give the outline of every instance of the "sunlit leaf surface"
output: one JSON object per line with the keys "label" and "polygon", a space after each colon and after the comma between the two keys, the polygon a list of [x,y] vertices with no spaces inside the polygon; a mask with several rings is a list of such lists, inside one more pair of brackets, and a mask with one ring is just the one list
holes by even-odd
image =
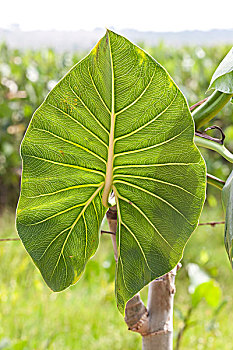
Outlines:
{"label": "sunlit leaf surface", "polygon": [[233,47],[232,47],[228,54],[227,54],[219,65],[214,73],[209,86],[209,90],[213,88],[217,90],[228,94],[232,94],[233,92]]}
{"label": "sunlit leaf surface", "polygon": [[60,291],[77,281],[88,260],[95,252],[98,246],[100,225],[107,208],[109,194],[113,189],[118,209],[118,227],[117,238],[119,250],[119,257],[116,272],[116,296],[119,309],[123,312],[126,301],[153,279],[170,271],[181,258],[184,247],[191,234],[196,227],[205,197],[205,164],[193,142],[194,126],[186,100],[166,71],[149,55],[123,37],[107,30],[106,35],[102,38],[88,56],[76,65],[54,88],[41,106],[35,113],[22,143],[21,152],[23,160],[22,188],[17,215],[17,226],[19,234],[27,250],[40,270],[47,284],[55,291]]}

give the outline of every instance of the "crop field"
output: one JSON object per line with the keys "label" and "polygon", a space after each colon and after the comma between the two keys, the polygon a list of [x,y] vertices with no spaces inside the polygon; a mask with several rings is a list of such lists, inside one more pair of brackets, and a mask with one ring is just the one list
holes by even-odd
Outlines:
{"label": "crop field", "polygon": [[[61,293],[54,293],[47,288],[39,272],[30,259],[20,242],[3,242],[0,246],[0,348],[9,350],[80,349],[94,349],[101,350],[110,348],[115,350],[128,349],[133,350],[140,349],[141,342],[140,335],[129,333],[121,315],[116,307],[114,293],[114,276],[115,264],[109,235],[102,235],[100,242],[100,246],[95,256],[88,264],[84,275],[76,285]],[[210,307],[204,299],[194,311],[190,320],[190,325],[183,337],[180,349],[212,350],[217,349],[228,350],[232,349],[232,332],[233,313],[232,291],[233,287],[232,271],[223,244],[223,224],[215,227],[207,226],[201,226],[195,232],[187,245],[182,262],[182,267],[177,276],[176,283],[174,322],[175,338],[183,324],[183,318],[186,314],[191,304],[191,297],[188,291],[190,282],[187,272],[187,266],[191,263],[198,264],[218,285],[221,290],[221,297],[220,301],[223,305],[220,311],[216,314],[217,307]],[[5,212],[0,218],[0,237],[16,237],[13,212]],[[221,210],[206,208],[200,221],[205,222],[209,220],[222,220],[223,214]],[[146,287],[141,296],[146,301]]]}
{"label": "crop field", "polygon": [[[114,284],[115,264],[110,236],[106,234],[101,236],[99,249],[94,257],[88,263],[84,274],[78,283],[62,293],[54,293],[46,285],[37,269],[26,252],[20,241],[0,242],[0,350],[69,350],[88,349],[136,350],[141,348],[141,337],[135,333],[129,332],[116,306],[114,292]],[[85,52],[58,54],[49,48],[38,51],[21,51],[8,48],[3,42],[0,46],[0,238],[17,238],[15,227],[15,210],[18,197],[21,167],[19,152],[20,143],[33,113],[56,83],[66,72],[86,54]],[[212,280],[218,291],[218,305],[210,304],[207,294],[192,311],[185,331],[181,339],[180,350],[193,349],[198,350],[233,349],[232,341],[233,307],[232,293],[233,287],[233,273],[224,246],[224,225],[198,227],[187,244],[182,261],[182,267],[177,273],[174,315],[174,345],[192,304],[192,279],[190,275],[190,266],[196,268]],[[206,97],[209,93],[205,94],[211,77],[216,67],[231,47],[224,46],[217,47],[185,47],[177,49],[167,47],[162,43],[156,47],[148,48],[142,43],[138,45],[145,49],[159,62],[165,67],[185,95],[190,105]],[[208,199],[199,222],[222,221],[224,217],[219,191],[208,187]],[[227,105],[212,123],[222,127],[226,135],[226,145],[233,151],[233,120],[232,109]],[[226,161],[220,161],[220,156],[211,152],[203,151],[209,172],[225,180],[231,170]],[[142,299],[146,302],[147,288],[142,291]],[[103,222],[103,227],[107,230],[107,223]],[[221,117],[224,113],[224,125]]]}

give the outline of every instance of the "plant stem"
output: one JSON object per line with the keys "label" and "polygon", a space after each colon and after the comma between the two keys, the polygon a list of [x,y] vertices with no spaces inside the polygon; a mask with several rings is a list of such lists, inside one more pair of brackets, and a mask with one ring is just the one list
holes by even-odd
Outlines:
{"label": "plant stem", "polygon": [[[140,297],[139,293],[132,298],[127,302],[125,312],[125,321],[127,325],[129,330],[136,332],[145,332],[148,327],[148,313],[146,308]],[[116,239],[117,223],[117,209],[116,205],[110,208],[109,208],[106,214],[107,219],[109,226],[110,231],[102,231],[105,232],[111,233],[112,245],[113,243],[114,257],[117,265],[118,259],[118,252]]]}
{"label": "plant stem", "polygon": [[110,231],[102,230],[101,229],[101,234],[105,233],[113,235],[116,235],[116,233]]}
{"label": "plant stem", "polygon": [[192,311],[193,311],[192,307],[190,307],[184,320],[184,324],[182,328],[180,330],[177,337],[176,347],[175,350],[179,350],[180,348],[181,340],[185,331],[186,331],[188,327],[188,323],[191,316]]}
{"label": "plant stem", "polygon": [[[125,310],[125,321],[129,330],[140,333],[142,337],[142,350],[152,350],[156,349],[161,350],[172,350],[173,342],[173,304],[175,289],[175,277],[177,270],[182,266],[179,263],[174,269],[165,275],[153,281],[149,284],[148,299],[148,312],[140,297],[139,293],[127,302]],[[106,215],[111,235],[116,263],[118,260],[118,255],[116,239],[117,221],[117,211],[116,206],[109,208]]]}
{"label": "plant stem", "polygon": [[175,267],[172,271],[165,275],[153,281],[149,284],[148,299],[148,328],[146,333],[142,335],[142,350],[173,350],[173,305],[175,290],[175,278],[176,272],[179,267]]}
{"label": "plant stem", "polygon": [[223,157],[230,162],[233,163],[233,155],[225,146],[213,141],[202,137],[196,136],[195,136],[194,140],[196,145],[200,147],[203,147],[208,149],[213,150],[217,152]]}
{"label": "plant stem", "polygon": [[199,106],[205,102],[208,98],[206,98],[198,102],[190,107],[190,111],[192,111]]}
{"label": "plant stem", "polygon": [[4,239],[0,239],[0,242],[13,241],[18,241],[21,239],[19,238],[2,238]]}
{"label": "plant stem", "polygon": [[225,221],[220,221],[218,222],[215,221],[211,222],[199,223],[198,226],[209,225],[213,227],[216,225],[223,224],[225,224]]}
{"label": "plant stem", "polygon": [[226,103],[228,103],[231,98],[233,94],[227,94],[216,90],[210,95],[206,101],[197,108],[196,108],[192,114],[193,117],[195,122],[196,129],[197,129],[209,122],[212,118],[214,118],[219,111],[224,107]]}
{"label": "plant stem", "polygon": [[225,183],[224,181],[212,175],[208,174],[207,175],[207,183],[208,183],[216,187],[221,190],[222,190],[223,186],[224,188]]}
{"label": "plant stem", "polygon": [[[113,247],[114,253],[114,257],[117,264],[118,258],[118,252],[116,239],[117,223],[117,212],[116,205],[110,208],[109,208],[106,214],[107,219],[110,231],[112,233],[111,236]],[[104,232],[106,232],[105,230]]]}

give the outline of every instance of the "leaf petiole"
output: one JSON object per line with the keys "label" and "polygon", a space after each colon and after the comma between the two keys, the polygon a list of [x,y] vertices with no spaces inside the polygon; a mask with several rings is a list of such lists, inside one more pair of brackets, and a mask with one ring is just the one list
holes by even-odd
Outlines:
{"label": "leaf petiole", "polygon": [[207,174],[207,183],[212,185],[213,186],[217,187],[218,189],[222,190],[223,186],[224,188],[225,183],[224,181],[210,174]]}
{"label": "leaf petiole", "polygon": [[194,110],[192,114],[195,124],[196,129],[200,128],[201,127],[207,123],[216,116],[217,113],[229,102],[233,95],[233,94],[227,94],[220,91],[216,90],[209,96],[207,100]]}
{"label": "leaf petiole", "polygon": [[221,144],[205,138],[197,136],[195,136],[194,140],[196,145],[200,147],[203,147],[217,152],[223,157],[230,162],[233,163],[233,155],[225,146]]}

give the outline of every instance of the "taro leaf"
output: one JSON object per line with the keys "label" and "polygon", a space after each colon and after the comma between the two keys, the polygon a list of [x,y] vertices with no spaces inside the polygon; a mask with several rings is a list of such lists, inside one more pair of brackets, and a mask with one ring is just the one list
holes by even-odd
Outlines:
{"label": "taro leaf", "polygon": [[226,211],[225,226],[225,239],[224,237],[225,243],[225,247],[230,261],[233,269],[233,245],[232,247],[233,239],[233,171],[232,171],[225,184],[225,185],[222,190],[222,198],[224,206]]}
{"label": "taro leaf", "polygon": [[98,243],[98,234],[101,222],[106,211],[109,193],[114,189],[118,210],[118,224],[117,239],[119,250],[119,257],[116,272],[116,296],[119,309],[123,313],[125,302],[152,280],[170,271],[180,260],[186,243],[197,224],[202,208],[205,196],[205,164],[193,141],[194,135],[194,124],[185,98],[165,70],[149,55],[123,37],[108,30],[105,35],[87,57],[77,64],[54,88],[41,106],[35,113],[22,143],[21,151],[23,162],[22,187],[17,216],[17,230],[27,250],[40,270],[47,284],[55,291],[59,291],[76,282],[90,257],[95,253]]}
{"label": "taro leaf", "polygon": [[213,88],[216,90],[229,94],[233,94],[233,47],[229,52],[224,58],[217,68],[213,75],[208,89],[212,89]]}

